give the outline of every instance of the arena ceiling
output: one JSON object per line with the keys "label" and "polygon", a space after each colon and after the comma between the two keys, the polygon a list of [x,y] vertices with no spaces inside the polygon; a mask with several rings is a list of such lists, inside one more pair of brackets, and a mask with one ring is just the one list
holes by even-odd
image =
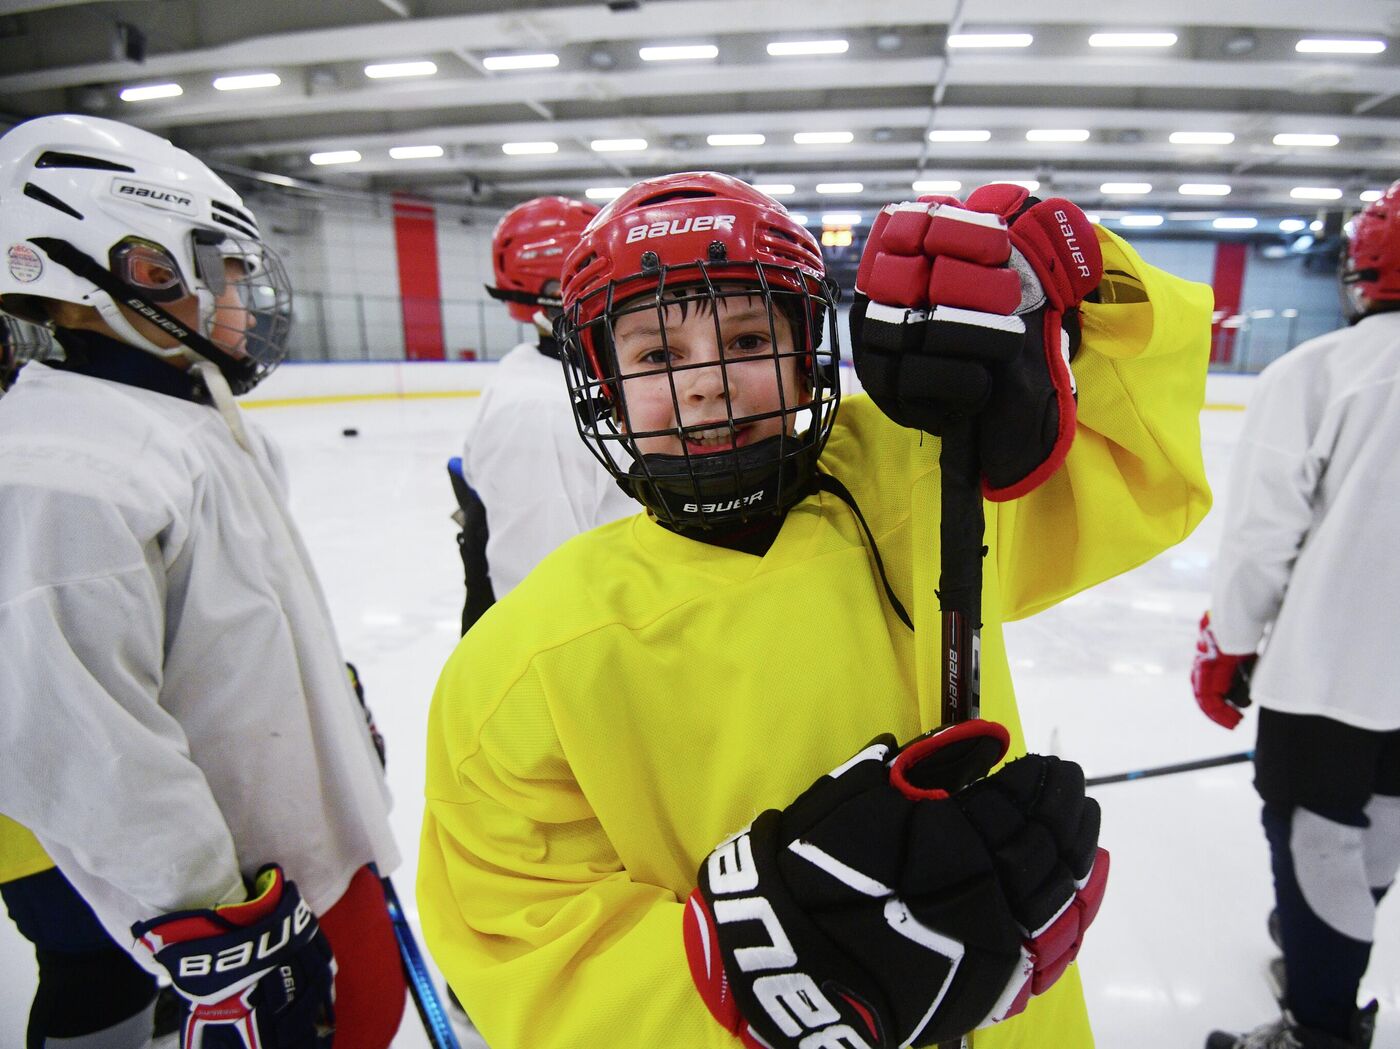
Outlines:
{"label": "arena ceiling", "polygon": [[[605,196],[639,177],[682,169],[714,168],[783,189],[790,209],[807,212],[855,211],[912,194],[913,183],[960,183],[963,191],[995,179],[1029,179],[1103,213],[1278,218],[1355,209],[1362,196],[1400,176],[1400,35],[1400,2],[1389,0],[1183,0],[1098,7],[1075,0],[645,0],[493,4],[424,0],[133,0],[122,2],[0,0],[0,121],[73,110],[122,119],[168,136],[224,171],[246,173],[290,188],[413,192],[432,199],[505,206],[541,193]],[[1157,46],[1091,46],[1091,35],[1158,33]],[[644,49],[698,47],[680,60],[643,60]],[[263,86],[219,91],[215,80],[257,74]],[[1345,41],[1353,52],[1299,50],[1301,40]],[[374,77],[366,68],[407,63],[417,75]],[[988,34],[1015,37],[993,46],[965,46]]]}

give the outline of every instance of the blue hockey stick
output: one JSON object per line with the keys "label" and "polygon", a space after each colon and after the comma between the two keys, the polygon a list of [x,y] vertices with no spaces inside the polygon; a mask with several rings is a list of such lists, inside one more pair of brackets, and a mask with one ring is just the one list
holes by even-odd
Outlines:
{"label": "blue hockey stick", "polygon": [[438,996],[415,936],[409,924],[398,896],[390,879],[386,877],[381,879],[387,904],[410,992],[433,1049],[461,1049],[455,1032]]}

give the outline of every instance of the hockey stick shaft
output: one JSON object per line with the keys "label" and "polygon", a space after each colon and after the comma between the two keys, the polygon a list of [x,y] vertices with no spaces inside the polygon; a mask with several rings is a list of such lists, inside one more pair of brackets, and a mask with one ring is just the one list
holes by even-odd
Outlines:
{"label": "hockey stick shaft", "polygon": [[[941,611],[943,668],[941,707],[942,725],[980,717],[980,634],[984,517],[976,443],[971,419],[954,421],[942,434],[940,456],[940,574],[938,590]],[[937,1049],[968,1049],[970,1038],[965,1037],[940,1043]]]}
{"label": "hockey stick shaft", "polygon": [[1252,750],[1203,759],[1090,778],[1086,779],[1086,787],[1131,781],[1236,764],[1252,760],[1254,753]]}
{"label": "hockey stick shaft", "polygon": [[388,908],[411,996],[433,1049],[460,1049],[458,1040],[440,1000],[415,937],[391,880],[386,877],[381,879]]}

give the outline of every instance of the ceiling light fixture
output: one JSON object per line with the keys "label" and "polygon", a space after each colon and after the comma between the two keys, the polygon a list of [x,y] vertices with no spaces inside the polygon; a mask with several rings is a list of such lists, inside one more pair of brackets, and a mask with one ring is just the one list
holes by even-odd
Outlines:
{"label": "ceiling light fixture", "polygon": [[981,142],[988,141],[991,137],[990,130],[966,129],[936,129],[928,132],[928,139],[932,142]]}
{"label": "ceiling light fixture", "polygon": [[852,142],[854,137],[853,133],[848,131],[830,131],[826,132],[801,132],[793,134],[793,141],[797,144],[848,144]]}
{"label": "ceiling light fixture", "polygon": [[962,183],[956,180],[917,180],[912,183],[911,187],[915,193],[955,193],[961,189]]}
{"label": "ceiling light fixture", "polygon": [[620,196],[626,189],[626,187],[592,187],[585,189],[585,196],[591,200],[613,200]]}
{"label": "ceiling light fixture", "polygon": [[792,184],[754,184],[753,188],[770,196],[777,196],[790,195],[796,192],[796,187]]}
{"label": "ceiling light fixture", "polygon": [[1190,196],[1225,196],[1231,192],[1232,187],[1227,184],[1209,184],[1187,183],[1178,186],[1178,193]]}
{"label": "ceiling light fixture", "polygon": [[319,152],[310,154],[309,159],[310,163],[317,166],[339,165],[359,162],[362,158],[360,152],[355,150],[342,150]]}
{"label": "ceiling light fixture", "polygon": [[637,152],[646,150],[648,146],[647,140],[638,138],[631,139],[601,139],[591,141],[590,148],[597,152]]}
{"label": "ceiling light fixture", "polygon": [[1377,201],[1384,195],[1384,191],[1376,189],[1363,191],[1359,195],[1360,200],[1367,203]]}
{"label": "ceiling light fixture", "polygon": [[482,59],[482,66],[490,71],[506,71],[511,70],[558,67],[559,55],[552,53],[535,53],[533,54],[498,55],[488,56]]}
{"label": "ceiling light fixture", "polygon": [[1289,191],[1292,199],[1309,200],[1337,200],[1342,198],[1343,192],[1340,188],[1330,187],[1295,187]]}
{"label": "ceiling light fixture", "polygon": [[666,61],[715,59],[718,55],[718,48],[714,45],[671,45],[639,48],[639,57],[644,61]]}
{"label": "ceiling light fixture", "polygon": [[217,91],[231,91],[275,87],[281,84],[280,76],[274,73],[254,73],[224,76],[213,79],[212,85]]}
{"label": "ceiling light fixture", "polygon": [[1378,54],[1387,50],[1385,41],[1378,39],[1329,39],[1305,38],[1298,41],[1295,46],[1295,51],[1299,53],[1320,54],[1340,54],[1361,55]]}
{"label": "ceiling light fixture", "polygon": [[775,57],[841,54],[848,50],[850,44],[844,39],[779,42],[770,42],[766,49],[768,54]]}
{"label": "ceiling light fixture", "polygon": [[1340,140],[1335,134],[1279,133],[1273,136],[1273,144],[1280,146],[1329,147],[1337,146]]}
{"label": "ceiling light fixture", "polygon": [[1307,222],[1300,219],[1286,219],[1279,222],[1279,231],[1287,233],[1300,232],[1307,228]]}
{"label": "ceiling light fixture", "polygon": [[817,183],[814,190],[819,194],[830,195],[854,194],[862,192],[864,188],[863,184],[859,182],[844,182],[840,183]]}
{"label": "ceiling light fixture", "polygon": [[431,61],[411,61],[406,62],[375,64],[367,65],[364,69],[365,75],[372,79],[386,79],[427,76],[435,75],[438,71],[435,63]]}
{"label": "ceiling light fixture", "polygon": [[1212,222],[1212,228],[1223,230],[1244,230],[1257,228],[1258,218],[1241,216],[1235,217],[1223,216],[1215,218]]}
{"label": "ceiling light fixture", "polygon": [[558,143],[551,141],[536,141],[532,142],[507,142],[502,145],[502,151],[508,155],[528,155],[551,154],[558,152]]}
{"label": "ceiling light fixture", "polygon": [[1164,219],[1162,215],[1152,214],[1131,214],[1121,216],[1118,220],[1120,224],[1126,227],[1141,228],[1150,228],[1162,225]]}
{"label": "ceiling light fixture", "polygon": [[395,146],[389,149],[389,154],[392,159],[400,160],[437,158],[444,155],[444,148],[438,145]]}
{"label": "ceiling light fixture", "polygon": [[129,102],[138,102],[179,96],[183,94],[183,88],[178,83],[166,83],[126,88],[121,91],[119,96],[122,101]]}
{"label": "ceiling light fixture", "polygon": [[854,212],[828,212],[821,215],[822,226],[851,226],[860,224],[862,220],[861,214]]}
{"label": "ceiling light fixture", "polygon": [[1034,39],[1032,35],[1027,33],[997,34],[964,33],[948,35],[947,48],[1022,48],[1029,47]]}
{"label": "ceiling light fixture", "polygon": [[1089,46],[1100,48],[1162,48],[1174,46],[1179,38],[1175,33],[1166,32],[1144,33],[1128,33],[1106,32],[1092,34],[1088,39]]}

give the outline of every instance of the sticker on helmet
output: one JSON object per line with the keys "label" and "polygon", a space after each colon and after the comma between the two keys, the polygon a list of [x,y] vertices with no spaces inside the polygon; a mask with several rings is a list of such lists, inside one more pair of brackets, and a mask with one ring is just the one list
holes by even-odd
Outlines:
{"label": "sticker on helmet", "polygon": [[192,195],[160,186],[121,179],[114,179],[112,185],[112,193],[119,198],[189,215],[196,214],[197,210]]}
{"label": "sticker on helmet", "polygon": [[43,261],[39,253],[26,244],[19,243],[11,246],[8,250],[8,266],[11,277],[21,283],[30,283],[38,279],[43,274]]}
{"label": "sticker on helmet", "polygon": [[694,232],[732,230],[737,217],[733,215],[702,215],[682,220],[658,221],[648,224],[629,227],[626,240],[629,244],[641,240]]}

